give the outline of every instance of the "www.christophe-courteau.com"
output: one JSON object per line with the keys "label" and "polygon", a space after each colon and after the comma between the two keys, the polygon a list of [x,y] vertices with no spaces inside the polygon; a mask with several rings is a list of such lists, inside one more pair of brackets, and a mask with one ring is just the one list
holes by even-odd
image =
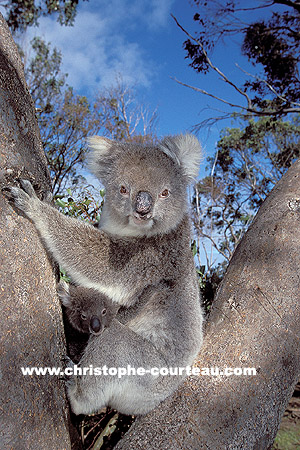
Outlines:
{"label": "www.christophe-courteau.com", "polygon": [[129,365],[126,367],[109,367],[105,365],[101,367],[95,367],[92,365],[85,367],[74,365],[73,366],[64,368],[56,367],[21,367],[22,374],[25,376],[30,376],[34,375],[39,376],[44,376],[48,375],[57,376],[83,376],[87,375],[96,376],[116,376],[117,378],[121,378],[125,376],[140,376],[151,375],[156,377],[159,376],[183,376],[187,375],[202,376],[251,376],[256,375],[256,368],[242,368],[238,367],[234,368],[227,367],[223,368],[216,367],[204,368],[188,366],[184,367],[155,367],[147,369],[140,367],[136,368]]}

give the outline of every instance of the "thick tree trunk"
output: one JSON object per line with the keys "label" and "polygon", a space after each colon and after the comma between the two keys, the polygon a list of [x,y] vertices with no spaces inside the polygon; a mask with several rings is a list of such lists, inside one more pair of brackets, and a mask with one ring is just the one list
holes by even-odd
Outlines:
{"label": "thick tree trunk", "polygon": [[217,296],[208,322],[205,341],[197,362],[198,367],[241,368],[252,367],[257,369],[257,376],[191,376],[180,389],[156,409],[138,420],[115,449],[177,449],[193,450],[198,449],[221,450],[267,450],[273,442],[283,413],[300,374],[300,212],[300,160],[289,169],[273,190],[260,209],[253,223],[235,252]]}
{"label": "thick tree trunk", "polygon": [[[0,201],[0,351],[0,450],[51,449],[71,449],[69,433],[69,416],[63,383],[56,377],[44,376],[22,376],[21,367],[31,366],[61,366],[61,358],[65,350],[60,306],[56,294],[56,284],[51,263],[48,258],[33,225],[25,218],[15,212],[1,194]],[[25,82],[22,65],[15,45],[5,22],[1,15],[0,20],[0,100],[1,104],[0,119],[0,188],[19,176],[25,176],[33,181],[40,192],[49,191],[50,183],[46,161],[42,148],[33,105]]]}

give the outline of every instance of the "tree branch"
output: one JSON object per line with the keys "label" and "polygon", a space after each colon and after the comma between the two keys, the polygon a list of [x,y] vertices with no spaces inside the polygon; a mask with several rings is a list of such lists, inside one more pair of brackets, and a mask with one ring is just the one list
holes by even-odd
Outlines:
{"label": "tree branch", "polygon": [[196,42],[200,47],[205,57],[207,62],[212,69],[219,74],[224,81],[230,85],[240,94],[246,98],[248,106],[247,109],[250,110],[252,109],[252,103],[250,97],[243,91],[239,88],[230,80],[228,78],[220,69],[213,64],[208,55],[202,43],[190,34],[181,26],[175,17],[175,16],[171,15],[175,21],[177,25],[185,34]]}
{"label": "tree branch", "polygon": [[232,107],[244,109],[248,111],[248,109],[236,104],[229,102],[228,101],[223,99],[200,88],[195,87],[182,82],[173,77],[169,77],[179,84],[194,90],[210,97],[215,99]]}
{"label": "tree branch", "polygon": [[288,6],[293,8],[298,12],[300,13],[300,2],[296,0],[297,1],[287,0],[274,0],[273,3],[274,4],[280,4]]}
{"label": "tree branch", "polygon": [[244,73],[249,76],[260,81],[266,85],[270,90],[273,94],[274,94],[282,101],[288,104],[290,103],[291,104],[295,105],[296,107],[300,107],[300,103],[294,102],[290,102],[283,96],[277,93],[274,87],[264,79],[263,79],[256,75],[254,75],[248,72],[241,67],[236,63],[235,65]]}
{"label": "tree branch", "polygon": [[300,104],[293,102],[289,102],[296,107],[291,107],[286,99],[278,94],[272,86],[266,80],[259,80],[265,83],[268,87],[276,96],[287,104],[286,106],[282,106],[276,109],[264,110],[261,111],[256,109],[252,104],[251,100],[247,93],[234,84],[217,66],[215,66],[209,57],[202,43],[183,28],[177,20],[175,16],[171,15],[177,25],[186,35],[200,46],[207,63],[213,71],[220,75],[223,80],[237,91],[241,95],[247,100],[247,106],[238,105],[219,97],[200,88],[195,87],[179,81],[175,78],[171,78],[175,81],[180,84],[217,100],[231,107],[240,109],[243,112],[236,113],[245,120],[253,116],[267,116],[286,115],[292,113],[300,113]]}

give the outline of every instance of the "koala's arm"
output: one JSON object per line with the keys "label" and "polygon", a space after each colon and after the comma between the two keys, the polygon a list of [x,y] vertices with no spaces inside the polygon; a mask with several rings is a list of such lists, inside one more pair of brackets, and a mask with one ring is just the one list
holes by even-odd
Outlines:
{"label": "koala's arm", "polygon": [[38,199],[30,182],[24,180],[20,182],[23,189],[16,187],[10,188],[10,195],[18,209],[24,212],[32,221],[39,232],[46,247],[53,255],[56,260],[68,273],[75,282],[83,286],[95,289],[106,294],[113,300],[123,304],[134,294],[134,290],[141,289],[145,283],[143,271],[135,272],[126,270],[116,257],[111,258],[111,238],[105,233],[79,220],[65,216],[48,204]]}

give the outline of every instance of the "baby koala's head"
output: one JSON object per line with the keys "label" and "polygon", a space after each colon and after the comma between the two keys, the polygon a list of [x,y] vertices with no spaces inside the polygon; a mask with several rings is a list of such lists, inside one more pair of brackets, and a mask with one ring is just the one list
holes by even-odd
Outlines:
{"label": "baby koala's head", "polygon": [[114,305],[110,299],[106,296],[93,289],[75,286],[60,280],[57,289],[61,303],[65,306],[65,311],[70,324],[77,330],[83,333],[97,335],[101,333],[105,328],[109,326],[112,320],[115,316],[120,305]]}

